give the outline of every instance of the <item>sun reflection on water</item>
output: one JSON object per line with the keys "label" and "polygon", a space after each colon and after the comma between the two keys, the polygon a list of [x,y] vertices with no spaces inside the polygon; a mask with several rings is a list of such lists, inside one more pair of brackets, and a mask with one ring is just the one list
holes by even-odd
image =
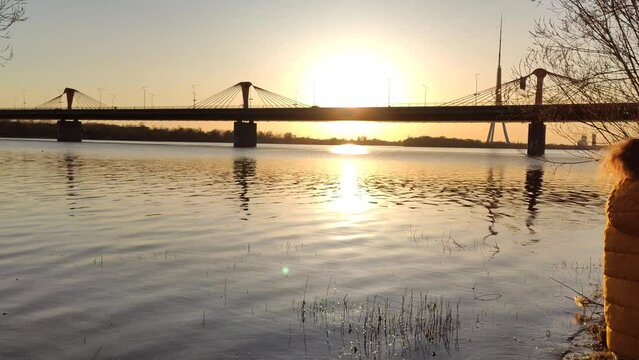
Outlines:
{"label": "sun reflection on water", "polygon": [[330,152],[334,154],[341,155],[364,155],[369,153],[368,149],[366,146],[351,144],[343,144],[341,145],[334,146],[330,148]]}
{"label": "sun reflection on water", "polygon": [[361,164],[355,160],[345,160],[341,162],[339,189],[335,195],[335,199],[331,204],[331,208],[336,212],[345,215],[361,214],[373,207],[369,200],[369,197],[365,190],[360,188],[358,184],[358,178],[361,172],[360,168]]}

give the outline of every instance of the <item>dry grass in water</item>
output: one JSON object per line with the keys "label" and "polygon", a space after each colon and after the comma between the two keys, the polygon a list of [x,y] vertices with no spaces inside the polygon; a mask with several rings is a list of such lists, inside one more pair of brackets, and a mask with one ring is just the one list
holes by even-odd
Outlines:
{"label": "dry grass in water", "polygon": [[[557,282],[575,292],[574,299],[576,305],[581,308],[582,312],[575,314],[575,321],[582,326],[580,330],[568,338],[575,348],[566,352],[562,358],[564,360],[614,360],[618,359],[612,353],[607,350],[606,337],[606,325],[603,313],[603,292],[599,285],[595,283],[590,296],[584,294],[555,279],[551,278],[552,280]],[[586,349],[586,352],[573,352],[577,349]]]}
{"label": "dry grass in water", "polygon": [[316,298],[312,301],[307,301],[306,296],[300,301],[293,300],[293,306],[297,313],[306,346],[306,338],[305,327],[310,324],[323,330],[326,337],[326,344],[330,353],[334,351],[343,356],[347,355],[359,359],[383,359],[404,358],[409,355],[435,356],[442,348],[448,353],[453,349],[458,350],[459,300],[455,305],[442,297],[430,297],[426,294],[406,291],[401,298],[401,303],[394,306],[388,298],[382,299],[375,296],[360,303],[350,303],[347,295],[340,299],[329,299],[328,292],[324,298]]}

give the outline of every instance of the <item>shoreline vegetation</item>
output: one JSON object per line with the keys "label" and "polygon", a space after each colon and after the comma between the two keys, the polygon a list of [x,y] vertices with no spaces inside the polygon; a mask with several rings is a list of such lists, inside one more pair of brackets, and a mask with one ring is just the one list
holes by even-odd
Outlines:
{"label": "shoreline vegetation", "polygon": [[[233,132],[229,130],[220,130],[216,129],[208,131],[192,128],[171,128],[149,127],[143,124],[133,125],[118,125],[101,123],[83,122],[84,139],[93,140],[140,141],[162,142],[166,141],[179,142],[220,142],[227,143],[233,141]],[[425,136],[411,137],[397,141],[389,141],[377,139],[371,139],[361,136],[355,139],[334,138],[326,139],[318,139],[307,137],[299,137],[289,132],[282,134],[275,134],[270,131],[266,132],[258,131],[258,143],[269,144],[339,145],[346,144],[418,147],[440,147],[473,148],[526,149],[527,145],[520,143],[507,144],[503,142],[486,143],[480,140]],[[11,138],[42,138],[55,139],[57,135],[57,124],[52,121],[0,121],[0,137]],[[546,149],[577,150],[584,150],[577,145],[547,144]]]}

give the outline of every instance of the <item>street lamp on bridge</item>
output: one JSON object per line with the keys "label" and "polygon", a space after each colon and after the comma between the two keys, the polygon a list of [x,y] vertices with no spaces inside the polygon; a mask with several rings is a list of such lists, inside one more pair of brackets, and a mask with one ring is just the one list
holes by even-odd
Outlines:
{"label": "street lamp on bridge", "polygon": [[196,104],[196,87],[200,85],[191,85],[192,89],[192,93],[193,97],[192,101],[193,103],[193,107],[195,110]]}
{"label": "street lamp on bridge", "polygon": [[149,86],[144,86],[142,87],[143,91],[144,98],[143,103],[143,108],[146,108],[146,90],[148,87]]}
{"label": "street lamp on bridge", "polygon": [[475,105],[477,105],[478,87],[478,78],[480,74],[481,73],[476,73],[475,76],[475,95],[474,93],[475,101]]}
{"label": "street lamp on bridge", "polygon": [[97,89],[99,93],[99,103],[100,103],[99,107],[102,108],[102,91],[104,88],[105,87],[101,87]]}
{"label": "street lamp on bridge", "polygon": [[388,84],[388,107],[392,106],[391,105],[391,83],[393,78],[392,77],[388,77],[390,78],[387,78]]}
{"label": "street lamp on bridge", "polygon": [[424,89],[424,106],[427,106],[427,96],[428,86],[426,84],[422,84],[422,85]]}
{"label": "street lamp on bridge", "polygon": [[317,106],[316,99],[316,82],[314,79],[313,84],[313,106]]}

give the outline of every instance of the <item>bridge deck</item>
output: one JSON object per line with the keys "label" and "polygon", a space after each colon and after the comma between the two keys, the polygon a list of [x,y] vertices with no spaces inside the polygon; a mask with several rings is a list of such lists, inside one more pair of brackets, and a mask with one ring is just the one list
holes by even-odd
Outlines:
{"label": "bridge deck", "polygon": [[179,108],[125,109],[127,108],[83,109],[64,110],[60,109],[0,109],[0,120],[48,120],[67,119],[90,120],[130,120],[165,121],[178,120],[201,121],[226,121],[239,120],[311,122],[348,120],[353,121],[414,122],[508,122],[521,123],[530,122],[538,119],[547,122],[616,121],[636,121],[639,114],[639,104],[633,103],[616,104],[536,105],[478,106],[390,107],[330,108],[313,107],[309,108],[259,108],[243,109],[239,108],[207,109]]}

